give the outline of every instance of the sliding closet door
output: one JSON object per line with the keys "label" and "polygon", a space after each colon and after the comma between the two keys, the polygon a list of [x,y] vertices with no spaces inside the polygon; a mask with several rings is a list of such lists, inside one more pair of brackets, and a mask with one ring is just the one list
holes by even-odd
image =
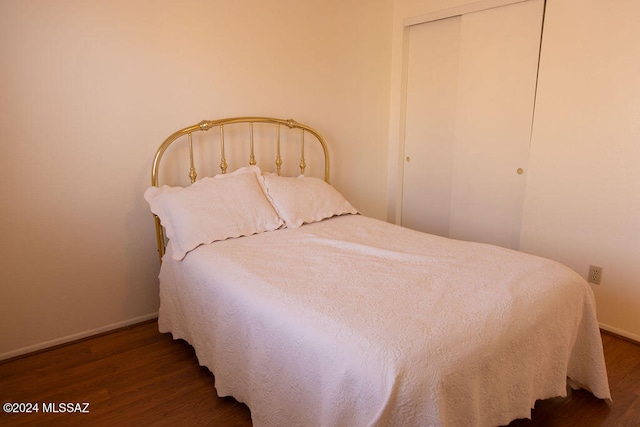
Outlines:
{"label": "sliding closet door", "polygon": [[449,236],[453,148],[455,132],[460,32],[460,17],[453,17],[426,24],[410,27],[409,65],[407,77],[405,143],[405,161],[403,183],[402,225],[407,227],[445,236]]}
{"label": "sliding closet door", "polygon": [[485,242],[516,248],[518,243],[537,74],[543,7],[543,0],[532,0],[417,25],[410,28],[407,80],[405,126],[405,157],[403,187],[402,224],[409,227],[455,238]]}

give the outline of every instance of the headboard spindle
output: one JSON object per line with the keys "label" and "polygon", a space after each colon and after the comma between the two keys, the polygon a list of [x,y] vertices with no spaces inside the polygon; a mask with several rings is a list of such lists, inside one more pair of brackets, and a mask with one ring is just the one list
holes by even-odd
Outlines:
{"label": "headboard spindle", "polygon": [[220,167],[222,174],[225,174],[228,166],[227,163],[225,155],[224,134],[224,126],[222,123],[220,126],[220,138],[221,154],[221,158]]}

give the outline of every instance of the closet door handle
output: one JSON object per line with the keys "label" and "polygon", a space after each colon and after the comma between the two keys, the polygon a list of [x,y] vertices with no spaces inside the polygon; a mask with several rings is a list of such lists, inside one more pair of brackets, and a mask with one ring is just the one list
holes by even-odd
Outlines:
{"label": "closet door handle", "polygon": [[518,175],[522,175],[524,171],[522,168],[518,168],[516,172],[517,172]]}

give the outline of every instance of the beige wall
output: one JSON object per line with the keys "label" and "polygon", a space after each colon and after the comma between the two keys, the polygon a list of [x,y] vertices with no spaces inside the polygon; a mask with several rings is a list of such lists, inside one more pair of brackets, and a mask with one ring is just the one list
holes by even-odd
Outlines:
{"label": "beige wall", "polygon": [[0,148],[2,195],[0,262],[0,357],[6,357],[155,316],[158,308],[157,263],[152,220],[142,194],[149,182],[150,166],[155,148],[170,132],[204,119],[241,115],[265,115],[296,119],[321,131],[329,142],[332,158],[332,183],[364,213],[381,219],[386,216],[387,127],[392,2],[388,0],[308,1],[285,0],[257,1],[0,0]]}
{"label": "beige wall", "polygon": [[597,300],[598,317],[603,327],[640,341],[640,167],[640,29],[637,19],[640,15],[640,2],[620,0],[550,0],[547,7],[539,82],[520,249],[557,259],[586,276],[590,263],[603,267],[602,285],[593,287]]}
{"label": "beige wall", "polygon": [[[606,2],[598,0],[547,0],[539,82],[521,233],[521,250],[556,259],[568,265],[586,278],[590,263],[604,267],[602,285],[592,287],[596,296],[599,319],[602,327],[640,341],[640,184],[640,83],[640,28],[636,22],[640,12],[640,3],[621,0]],[[466,1],[462,0],[395,0],[394,7],[389,137],[388,218],[393,221],[400,217],[402,158],[402,86],[405,24],[417,17],[451,8],[500,4],[503,0]]]}

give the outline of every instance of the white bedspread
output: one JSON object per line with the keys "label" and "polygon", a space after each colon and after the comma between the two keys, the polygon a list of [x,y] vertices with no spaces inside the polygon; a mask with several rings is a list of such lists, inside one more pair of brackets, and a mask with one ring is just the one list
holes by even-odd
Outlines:
{"label": "white bedspread", "polygon": [[557,262],[493,246],[457,241],[420,233],[358,215],[347,215],[313,224],[224,241],[200,247],[179,263],[165,255],[160,276],[161,285],[160,330],[185,339],[194,346],[199,362],[213,371],[218,395],[230,395],[250,406],[254,426],[493,426],[529,416],[535,400],[566,395],[567,377],[573,387],[585,387],[602,399],[610,396],[591,288],[579,275]]}

